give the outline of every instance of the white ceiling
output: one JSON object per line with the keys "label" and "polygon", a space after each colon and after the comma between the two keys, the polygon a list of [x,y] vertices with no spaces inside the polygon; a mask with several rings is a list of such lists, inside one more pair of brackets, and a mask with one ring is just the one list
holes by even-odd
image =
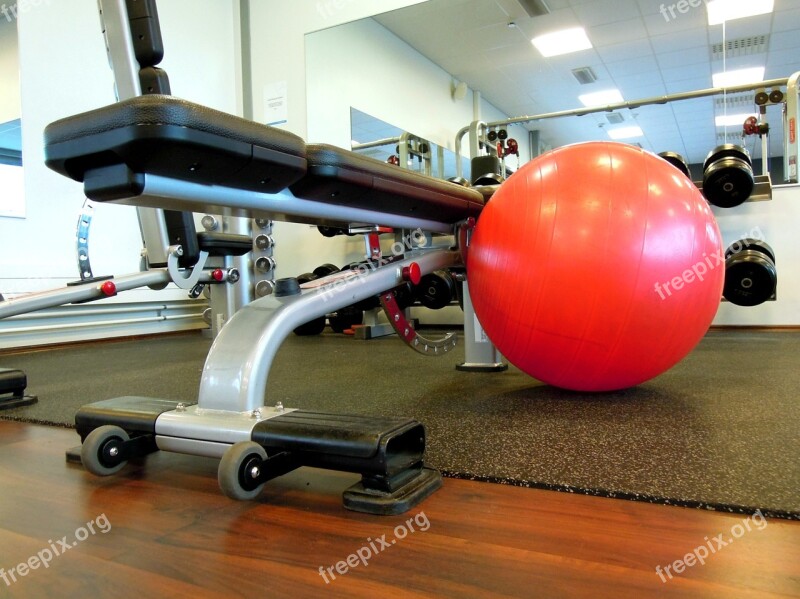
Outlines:
{"label": "white ceiling", "polygon": [[[678,1],[644,0],[545,0],[551,11],[548,15],[530,18],[516,0],[433,0],[379,16],[375,19],[456,78],[467,83],[508,116],[522,116],[582,107],[578,95],[617,87],[627,101],[712,87],[712,74],[723,71],[722,55],[712,57],[711,45],[723,42],[723,25],[709,27],[704,4],[668,19],[659,10]],[[656,152],[671,150],[681,153],[692,163],[702,162],[711,148],[725,141],[724,129],[715,127],[714,117],[725,110],[721,98],[698,99],[621,111],[626,122],[616,126],[639,124],[645,137],[626,140]],[[727,70],[765,66],[765,79],[784,78],[800,69],[800,0],[776,0],[774,13],[726,23],[725,42],[752,36],[768,35],[767,45],[754,52],[732,50],[725,56]],[[604,113],[537,122],[528,128],[542,130],[543,141],[553,146],[608,137],[603,128],[611,127]],[[529,41],[536,35],[572,26],[584,26],[594,48],[552,58],[543,58]],[[779,107],[770,107],[767,115],[773,130],[771,155],[782,155],[781,113]],[[753,94],[729,96],[728,113],[754,112]],[[579,85],[570,70],[590,66],[599,80],[587,85]],[[761,156],[758,138],[748,137],[747,146],[756,158]],[[740,127],[728,128],[728,141],[740,141]]]}

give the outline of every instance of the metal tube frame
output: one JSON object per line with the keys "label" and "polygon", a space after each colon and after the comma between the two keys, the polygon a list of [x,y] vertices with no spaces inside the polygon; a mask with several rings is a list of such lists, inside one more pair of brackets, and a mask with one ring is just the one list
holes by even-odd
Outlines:
{"label": "metal tube frame", "polygon": [[364,273],[353,271],[349,278],[334,275],[313,282],[314,286],[303,289],[301,294],[284,297],[272,295],[256,300],[239,310],[222,330],[211,347],[203,370],[197,407],[202,410],[220,410],[230,412],[250,412],[264,406],[268,375],[274,356],[283,341],[294,328],[310,320],[376,295],[401,284],[403,268],[416,262],[423,274],[455,266],[461,263],[460,252],[448,249],[412,252],[408,257]]}
{"label": "metal tube frame", "polygon": [[[795,73],[792,77],[775,79],[754,83],[732,86],[725,88],[712,88],[653,97],[595,107],[572,109],[529,116],[523,116],[485,123],[488,128],[514,124],[522,124],[536,121],[614,111],[624,109],[633,109],[649,105],[658,105],[679,101],[723,94],[755,90],[764,87],[789,86],[793,80],[794,92],[786,94],[794,98],[794,109],[789,106],[790,101],[787,96],[787,109],[790,118],[797,120],[797,80],[799,73]],[[462,139],[467,133],[471,133],[475,122],[459,130],[455,139],[455,152],[459,162],[461,157]],[[795,159],[797,156],[797,141],[795,133],[794,155]],[[470,140],[471,152],[473,149],[472,139]],[[478,154],[472,154],[472,158]]]}
{"label": "metal tube frame", "polygon": [[357,208],[298,198],[288,190],[273,194],[181,181],[154,175],[146,174],[143,195],[116,200],[112,203],[140,206],[159,206],[167,209],[217,213],[222,212],[224,208],[230,208],[232,215],[313,224],[326,223],[340,223],[373,225],[377,224],[395,229],[420,229],[437,233],[453,234],[453,223],[402,215],[390,214],[375,210]]}

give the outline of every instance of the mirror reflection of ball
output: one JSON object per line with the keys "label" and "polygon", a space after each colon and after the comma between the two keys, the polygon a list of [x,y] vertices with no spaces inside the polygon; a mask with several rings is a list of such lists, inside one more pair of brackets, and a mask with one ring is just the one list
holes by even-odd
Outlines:
{"label": "mirror reflection of ball", "polygon": [[724,278],[724,265],[718,259],[722,252],[720,231],[706,201],[691,181],[663,159],[635,147],[617,142],[591,142],[563,147],[539,156],[512,175],[496,192],[478,219],[468,252],[468,282],[476,313],[490,339],[510,362],[538,380],[559,387],[582,391],[607,391],[631,387],[661,374],[685,357],[703,337],[718,309]]}

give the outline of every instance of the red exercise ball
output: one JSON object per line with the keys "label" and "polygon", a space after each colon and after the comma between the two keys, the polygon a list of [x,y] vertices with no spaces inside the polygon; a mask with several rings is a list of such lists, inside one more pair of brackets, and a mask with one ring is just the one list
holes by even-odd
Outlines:
{"label": "red exercise ball", "polygon": [[583,391],[609,391],[635,386],[669,369],[687,355],[706,333],[718,308],[725,279],[720,232],[706,200],[691,181],[661,157],[619,142],[591,142],[567,146],[546,153],[526,164],[503,183],[482,212],[472,236],[467,259],[469,288],[476,313],[489,338],[510,362],[538,380],[562,388]]}

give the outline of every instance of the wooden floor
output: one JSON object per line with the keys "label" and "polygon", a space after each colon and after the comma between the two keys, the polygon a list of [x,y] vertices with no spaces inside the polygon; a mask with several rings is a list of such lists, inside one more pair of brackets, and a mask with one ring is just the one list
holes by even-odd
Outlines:
{"label": "wooden floor", "polygon": [[[75,431],[0,421],[0,569],[0,597],[492,597],[800,597],[800,522],[749,520],[747,532],[743,516],[447,479],[443,489],[403,517],[378,517],[349,512],[341,506],[341,492],[355,480],[353,476],[303,469],[270,483],[258,502],[238,503],[223,497],[217,489],[215,460],[159,453],[111,478],[99,479],[64,461],[64,450],[78,441]],[[670,578],[664,567],[709,543],[704,565],[696,563]],[[714,538],[719,534],[728,545],[717,548]],[[357,562],[359,551],[369,565]],[[24,561],[35,569],[20,568]]]}

